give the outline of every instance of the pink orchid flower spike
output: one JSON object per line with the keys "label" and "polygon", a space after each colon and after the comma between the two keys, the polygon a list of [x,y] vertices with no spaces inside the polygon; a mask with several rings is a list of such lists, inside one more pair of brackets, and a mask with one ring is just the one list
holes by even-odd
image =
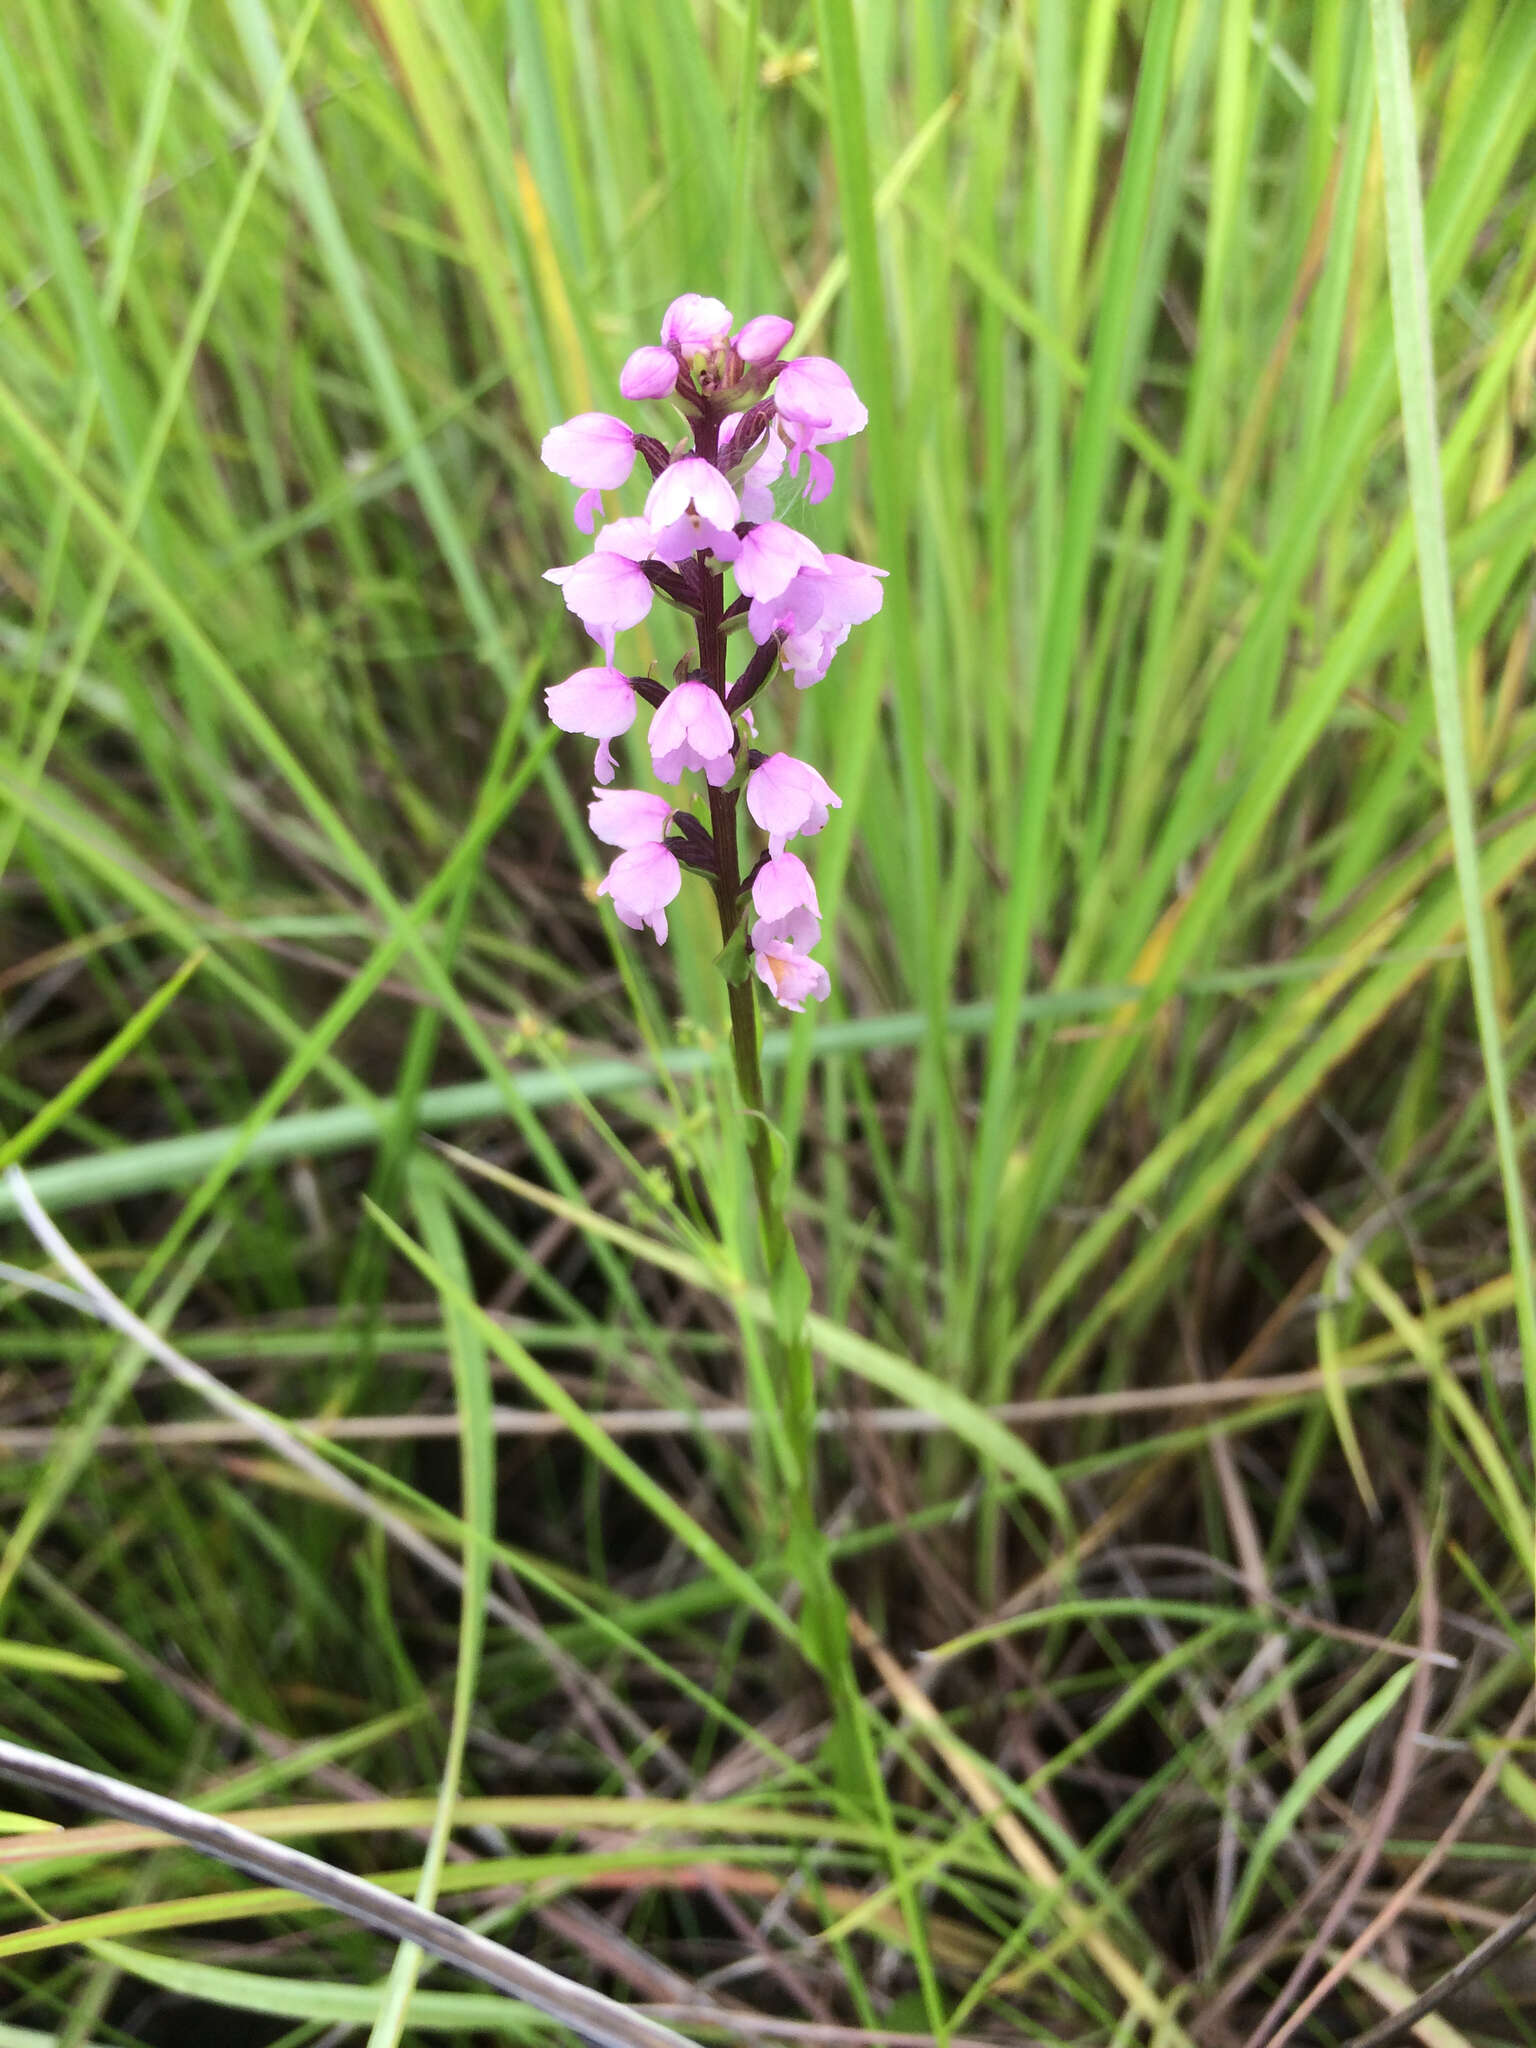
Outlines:
{"label": "pink orchid flower spike", "polygon": [[[794,323],[778,313],[756,314],[736,328],[729,307],[706,293],[675,296],[662,317],[659,341],[635,346],[618,374],[620,397],[639,404],[667,401],[688,437],[669,445],[607,412],[585,412],[550,429],[541,449],[546,466],[578,487],[577,525],[594,536],[587,557],[546,571],[602,656],[545,690],[554,723],[597,742],[589,826],[616,854],[600,887],[624,924],[663,940],[685,870],[701,875],[713,890],[732,989],[732,1024],[741,1049],[742,1003],[755,985],[788,1012],[829,994],[829,973],[811,954],[823,935],[815,879],[789,842],[818,835],[842,801],[814,764],[787,751],[757,751],[767,689],[785,671],[799,688],[821,680],[853,629],[881,610],[883,570],[822,549],[814,535],[775,513],[786,472],[815,507],[836,482],[826,449],[863,430],[868,415],[843,368],[824,356],[785,357]],[[658,601],[685,615],[695,647],[670,680],[624,671],[615,652],[618,635],[644,623]],[[652,708],[646,742],[653,772],[671,794],[614,787],[613,743],[633,726],[641,697]],[[605,504],[605,493],[629,492],[637,460],[650,473],[642,507]],[[738,840],[742,804],[767,849],[745,857]]]}

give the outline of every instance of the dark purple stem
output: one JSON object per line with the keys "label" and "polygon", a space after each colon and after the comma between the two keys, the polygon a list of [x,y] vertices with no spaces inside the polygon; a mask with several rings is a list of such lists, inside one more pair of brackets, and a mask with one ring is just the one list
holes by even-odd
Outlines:
{"label": "dark purple stem", "polygon": [[[734,1066],[743,1102],[748,1111],[746,1139],[770,1274],[777,1271],[786,1246],[787,1230],[775,1197],[772,1146],[764,1113],[765,1103],[758,1049],[757,1012],[750,978],[727,981]],[[729,946],[742,917],[741,879],[737,822],[738,790],[709,787],[709,803],[715,853],[714,886],[722,944]],[[708,570],[699,556],[703,588],[697,627],[700,674],[729,708],[726,674],[727,635],[724,630],[724,574]],[[695,427],[695,453],[712,462],[718,461],[719,416],[707,409]]]}

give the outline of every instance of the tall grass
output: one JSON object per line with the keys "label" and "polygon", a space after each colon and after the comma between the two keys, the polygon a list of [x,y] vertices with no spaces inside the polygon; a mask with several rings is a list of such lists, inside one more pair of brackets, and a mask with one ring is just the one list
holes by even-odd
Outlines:
{"label": "tall grass", "polygon": [[[1536,561],[1536,9],[1279,0],[764,6],[757,0],[227,0],[16,1],[0,20],[1,320],[0,1152],[159,1348],[45,1291],[62,1271],[0,1194],[0,1715],[6,1734],[311,1846],[706,2038],[909,2036],[1065,2043],[1343,2041],[1435,1981],[1530,1890],[1535,1305],[1523,1187],[1531,1162]],[[581,653],[542,569],[579,551],[538,441],[555,418],[613,402],[616,367],[684,288],[797,316],[801,346],[845,360],[872,415],[813,534],[891,569],[885,610],[778,728],[844,797],[817,851],[834,996],[765,1049],[816,1306],[823,1523],[855,1623],[842,1684],[876,1774],[843,1769],[772,1483],[771,1305],[760,1291],[705,893],[684,897],[664,955],[596,906],[578,747],[555,749],[538,697]],[[52,1838],[0,1817],[0,2045],[543,2036],[541,2016],[463,1988],[421,1956],[106,1825]],[[1439,2020],[1441,2041],[1536,2041],[1518,1948]],[[273,1438],[166,1367],[165,1342],[282,1425]]]}

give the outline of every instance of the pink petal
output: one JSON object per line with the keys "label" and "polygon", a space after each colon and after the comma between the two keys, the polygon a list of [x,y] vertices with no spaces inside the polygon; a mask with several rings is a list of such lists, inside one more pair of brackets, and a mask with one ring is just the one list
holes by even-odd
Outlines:
{"label": "pink petal", "polygon": [[699,551],[709,552],[722,562],[735,562],[741,544],[731,529],[719,527],[689,514],[656,531],[653,537],[653,556],[660,562],[674,564]]}
{"label": "pink petal", "polygon": [[753,469],[742,479],[739,492],[742,519],[757,524],[772,520],[777,509],[770,485],[758,479],[757,470]]}
{"label": "pink petal", "polygon": [[752,883],[752,897],[754,908],[761,919],[781,918],[802,907],[819,917],[819,905],[812,877],[802,861],[795,855],[785,852],[765,863],[758,871]]}
{"label": "pink petal", "polygon": [[605,666],[585,668],[545,691],[545,705],[552,722],[562,731],[594,738],[614,738],[627,731],[635,718],[636,696],[624,673]]}
{"label": "pink petal", "polygon": [[888,572],[838,554],[829,554],[824,557],[823,578],[823,619],[850,625],[866,622],[880,610],[883,600],[881,584]]}
{"label": "pink petal", "polygon": [[636,401],[663,398],[674,389],[680,366],[672,351],[652,344],[634,350],[624,364],[618,380],[621,395],[628,400]]}
{"label": "pink petal", "polygon": [[733,316],[720,300],[695,293],[687,293],[674,300],[668,308],[661,326],[662,342],[675,342],[685,354],[713,348],[726,340]]}
{"label": "pink petal", "polygon": [[686,457],[671,464],[653,483],[645,503],[645,518],[656,531],[692,513],[704,522],[730,531],[740,517],[737,496],[719,469],[701,457]]}
{"label": "pink petal", "polygon": [[614,764],[609,741],[630,729],[636,713],[636,697],[625,675],[609,666],[581,669],[563,682],[545,689],[545,704],[551,720],[561,730],[599,740],[594,769],[597,779],[605,784],[613,779]]}
{"label": "pink petal", "polygon": [[806,502],[814,505],[824,501],[835,485],[835,469],[829,458],[813,445],[807,452],[807,480],[804,491]]}
{"label": "pink petal", "polygon": [[637,564],[649,559],[652,552],[652,535],[647,521],[642,516],[634,515],[613,519],[599,532],[594,543],[594,552],[618,554]]}
{"label": "pink petal", "polygon": [[796,689],[805,689],[824,678],[836,651],[848,637],[850,628],[844,625],[836,628],[815,627],[786,639],[781,650],[781,666],[791,672]]}
{"label": "pink petal", "polygon": [[723,786],[734,770],[735,729],[721,699],[704,682],[686,681],[674,687],[652,719],[648,737],[654,769],[661,781],[675,785],[684,769],[702,770],[713,787]]}
{"label": "pink petal", "polygon": [[760,523],[742,540],[735,565],[736,582],[741,591],[752,599],[771,600],[781,595],[801,569],[821,566],[822,553],[808,537],[775,520]]}
{"label": "pink petal", "polygon": [[795,635],[807,633],[822,616],[824,581],[818,571],[809,571],[796,575],[779,595],[771,599],[754,599],[748,607],[748,629],[756,644],[762,645],[775,631]]}
{"label": "pink petal", "polygon": [[635,459],[635,433],[622,420],[600,413],[585,413],[558,425],[545,434],[541,449],[541,459],[555,473],[585,489],[616,489],[627,480]]}
{"label": "pink petal", "polygon": [[759,315],[747,321],[734,338],[735,352],[745,362],[757,364],[769,361],[778,355],[793,333],[793,322],[781,316]]}
{"label": "pink petal", "polygon": [[754,954],[754,971],[782,1007],[795,1012],[802,1012],[806,998],[826,999],[831,985],[825,968],[783,940],[772,940]]}
{"label": "pink petal", "polygon": [[673,854],[658,844],[644,844],[619,853],[596,893],[609,895],[621,920],[632,929],[651,928],[659,943],[664,943],[667,935],[666,905],[676,897],[681,886],[681,867]]}
{"label": "pink petal", "polygon": [[588,809],[589,826],[596,838],[611,846],[627,849],[648,844],[660,844],[670,827],[674,805],[666,798],[642,791],[620,790],[616,791],[596,791]]}
{"label": "pink petal", "polygon": [[596,552],[572,565],[544,572],[546,579],[561,584],[566,605],[611,658],[615,634],[638,623],[649,613],[654,592],[641,569],[633,562],[614,552]]}
{"label": "pink petal", "polygon": [[791,360],[781,372],[773,391],[779,417],[816,431],[816,439],[840,439],[863,430],[869,416],[842,367],[828,358],[802,357]]}
{"label": "pink petal", "polygon": [[749,774],[746,786],[746,803],[750,816],[769,836],[770,854],[776,858],[783,853],[787,838],[802,833],[812,836],[826,825],[830,808],[841,808],[841,800],[814,767],[782,752],[775,753]]}
{"label": "pink petal", "polygon": [[751,927],[751,941],[755,950],[763,951],[776,942],[782,942],[798,950],[807,951],[820,941],[821,923],[817,915],[804,906],[800,906],[775,919],[758,918]]}

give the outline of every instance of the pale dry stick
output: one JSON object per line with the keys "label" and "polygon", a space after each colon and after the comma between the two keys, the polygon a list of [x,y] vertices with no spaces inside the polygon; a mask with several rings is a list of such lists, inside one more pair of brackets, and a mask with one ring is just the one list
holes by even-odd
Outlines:
{"label": "pale dry stick", "polygon": [[[464,1576],[459,1565],[411,1524],[333,1467],[273,1415],[227,1388],[215,1375],[180,1353],[112,1293],[60,1233],[37,1200],[23,1171],[14,1165],[5,1171],[5,1184],[17,1208],[41,1245],[78,1286],[78,1296],[43,1275],[25,1275],[23,1269],[5,1269],[55,1298],[61,1298],[134,1340],[172,1375],[332,1496],[375,1525],[433,1574],[463,1592]],[[576,1675],[630,1733],[663,1759],[677,1782],[690,1782],[685,1767],[667,1745],[656,1746],[655,1735],[595,1674],[584,1671],[553,1643],[545,1631],[497,1593],[486,1592],[486,1611],[551,1663],[564,1676]],[[455,1435],[462,1425],[453,1417]]]}
{"label": "pale dry stick", "polygon": [[545,2012],[600,2048],[692,2048],[685,2038],[666,2026],[447,1919],[293,1848],[253,1835],[227,1821],[68,1762],[0,1739],[0,1775],[90,1808],[162,1831],[223,1863],[267,1882],[296,1892],[392,1938],[410,1942],[501,1992]]}
{"label": "pale dry stick", "polygon": [[[812,2048],[935,2048],[932,2034],[841,2026],[807,2021],[783,2020],[768,2016],[732,2014],[733,2023],[743,2035],[762,2035],[810,2044]],[[653,2016],[686,2023],[695,2017],[686,2007],[651,2005],[644,2009]],[[1008,2048],[1060,2048],[1060,2042],[1032,2036],[1010,2035]],[[982,2038],[951,2035],[946,2037],[947,2048],[999,2048],[999,2043]],[[703,2015],[698,2016],[700,2027],[706,2024]]]}
{"label": "pale dry stick", "polygon": [[[1442,1926],[1447,1922],[1483,1927],[1491,1931],[1501,1930],[1508,1924],[1508,1916],[1497,1909],[1466,1899],[1438,1893],[1424,1893],[1406,1903],[1404,1913]],[[1390,1905],[1398,1895],[1385,1887],[1368,1887],[1361,1893],[1360,1903],[1374,1907]]]}
{"label": "pale dry stick", "polygon": [[[34,1292],[100,1320],[92,1298],[45,1275],[0,1261],[0,1280],[25,1292]],[[57,1433],[50,1428],[42,1431],[28,1431],[27,1438],[38,1437],[38,1447],[45,1449]]]}
{"label": "pale dry stick", "polygon": [[[646,1952],[627,1934],[582,1900],[566,1898],[557,1903],[535,1902],[535,1909],[541,1922],[583,1954],[598,1968],[627,1984],[645,2001],[679,2001],[697,2023],[709,2019],[714,2025],[729,2024],[730,2009],[714,1999],[710,1993]],[[525,1899],[536,1892],[537,1887],[523,1887],[520,1895]],[[497,1904],[505,1897],[497,1887]]]}
{"label": "pale dry stick", "polygon": [[929,1735],[949,1771],[979,1813],[989,1820],[1001,1841],[1027,1878],[1044,1892],[1057,1894],[1057,1912],[1065,1930],[1081,1939],[1082,1946],[1135,2015],[1147,2025],[1158,2048],[1190,2048],[1190,2037],[1174,2018],[1170,2005],[1152,1991],[1139,1967],[1095,1924],[1095,1916],[1061,1886],[1060,1873],[985,1775],[953,1738],[938,1709],[879,1640],[855,1609],[848,1610],[852,1639],[870,1658],[900,1709]]}
{"label": "pale dry stick", "polygon": [[1388,2048],[1431,2017],[1438,2007],[1478,1977],[1504,1951],[1536,1927],[1536,1899],[1532,1900],[1415,2000],[1396,2011],[1350,2043],[1345,2048]]}
{"label": "pale dry stick", "polygon": [[[1323,1376],[1315,1370],[1262,1378],[998,1404],[984,1409],[990,1418],[1020,1428],[1064,1420],[1235,1406],[1264,1406],[1323,1392]],[[705,1432],[725,1437],[748,1436],[754,1425],[751,1411],[743,1405],[688,1408],[617,1408],[594,1413],[590,1419],[614,1439]],[[278,1425],[333,1442],[370,1442],[452,1437],[460,1431],[459,1417],[450,1413],[292,1418]],[[243,1443],[260,1434],[253,1423],[232,1419],[105,1426],[97,1438],[101,1449],[122,1449],[152,1443],[161,1450]],[[816,1427],[826,1435],[867,1428],[889,1435],[939,1434],[953,1428],[946,1416],[903,1405],[872,1408],[852,1414],[820,1410]],[[557,1438],[569,1433],[569,1423],[548,1411],[495,1406],[490,1425],[499,1437]],[[1405,1360],[1383,1368],[1369,1363],[1344,1369],[1338,1381],[1349,1390],[1421,1382],[1430,1374],[1419,1361]],[[8,1280],[100,1317],[93,1301],[27,1269],[0,1264],[0,1281]],[[52,1425],[0,1426],[0,1452],[22,1456],[49,1449],[57,1435]],[[1519,1352],[1509,1347],[1492,1352],[1487,1363],[1498,1385],[1519,1385]],[[1457,1379],[1476,1379],[1485,1369],[1484,1360],[1471,1356],[1446,1362],[1444,1370]],[[1274,1596],[1265,1597],[1277,1612],[1313,1621]],[[1111,1533],[1120,1509],[1118,1502],[1101,1517],[1104,1535]],[[1006,1604],[1005,1613],[1030,1604],[1020,1593]],[[1084,1537],[1078,1558],[1093,1548]]]}
{"label": "pale dry stick", "polygon": [[[1495,1787],[1506,1765],[1508,1748],[1523,1736],[1536,1713],[1535,1691],[1526,1698],[1509,1729],[1438,1839],[1391,1899],[1345,1949],[1272,2038],[1269,2048],[1283,2048],[1327,1995],[1347,1977],[1354,1963],[1367,1953],[1395,1923],[1409,1901],[1421,1892]],[[1396,2038],[1420,2016],[1416,2008],[1409,2008],[1386,2023],[1393,2031],[1384,2034],[1378,2027],[1349,2048],[1379,2048],[1382,2041]],[[1497,1953],[1536,1920],[1536,1904],[1531,1904],[1529,1922],[1521,1914],[1496,1936]],[[1490,1945],[1486,1943],[1464,1960],[1471,1965]],[[1488,1953],[1477,1966],[1483,1968],[1493,1955]],[[1437,1986],[1441,1997],[1449,1992]]]}

